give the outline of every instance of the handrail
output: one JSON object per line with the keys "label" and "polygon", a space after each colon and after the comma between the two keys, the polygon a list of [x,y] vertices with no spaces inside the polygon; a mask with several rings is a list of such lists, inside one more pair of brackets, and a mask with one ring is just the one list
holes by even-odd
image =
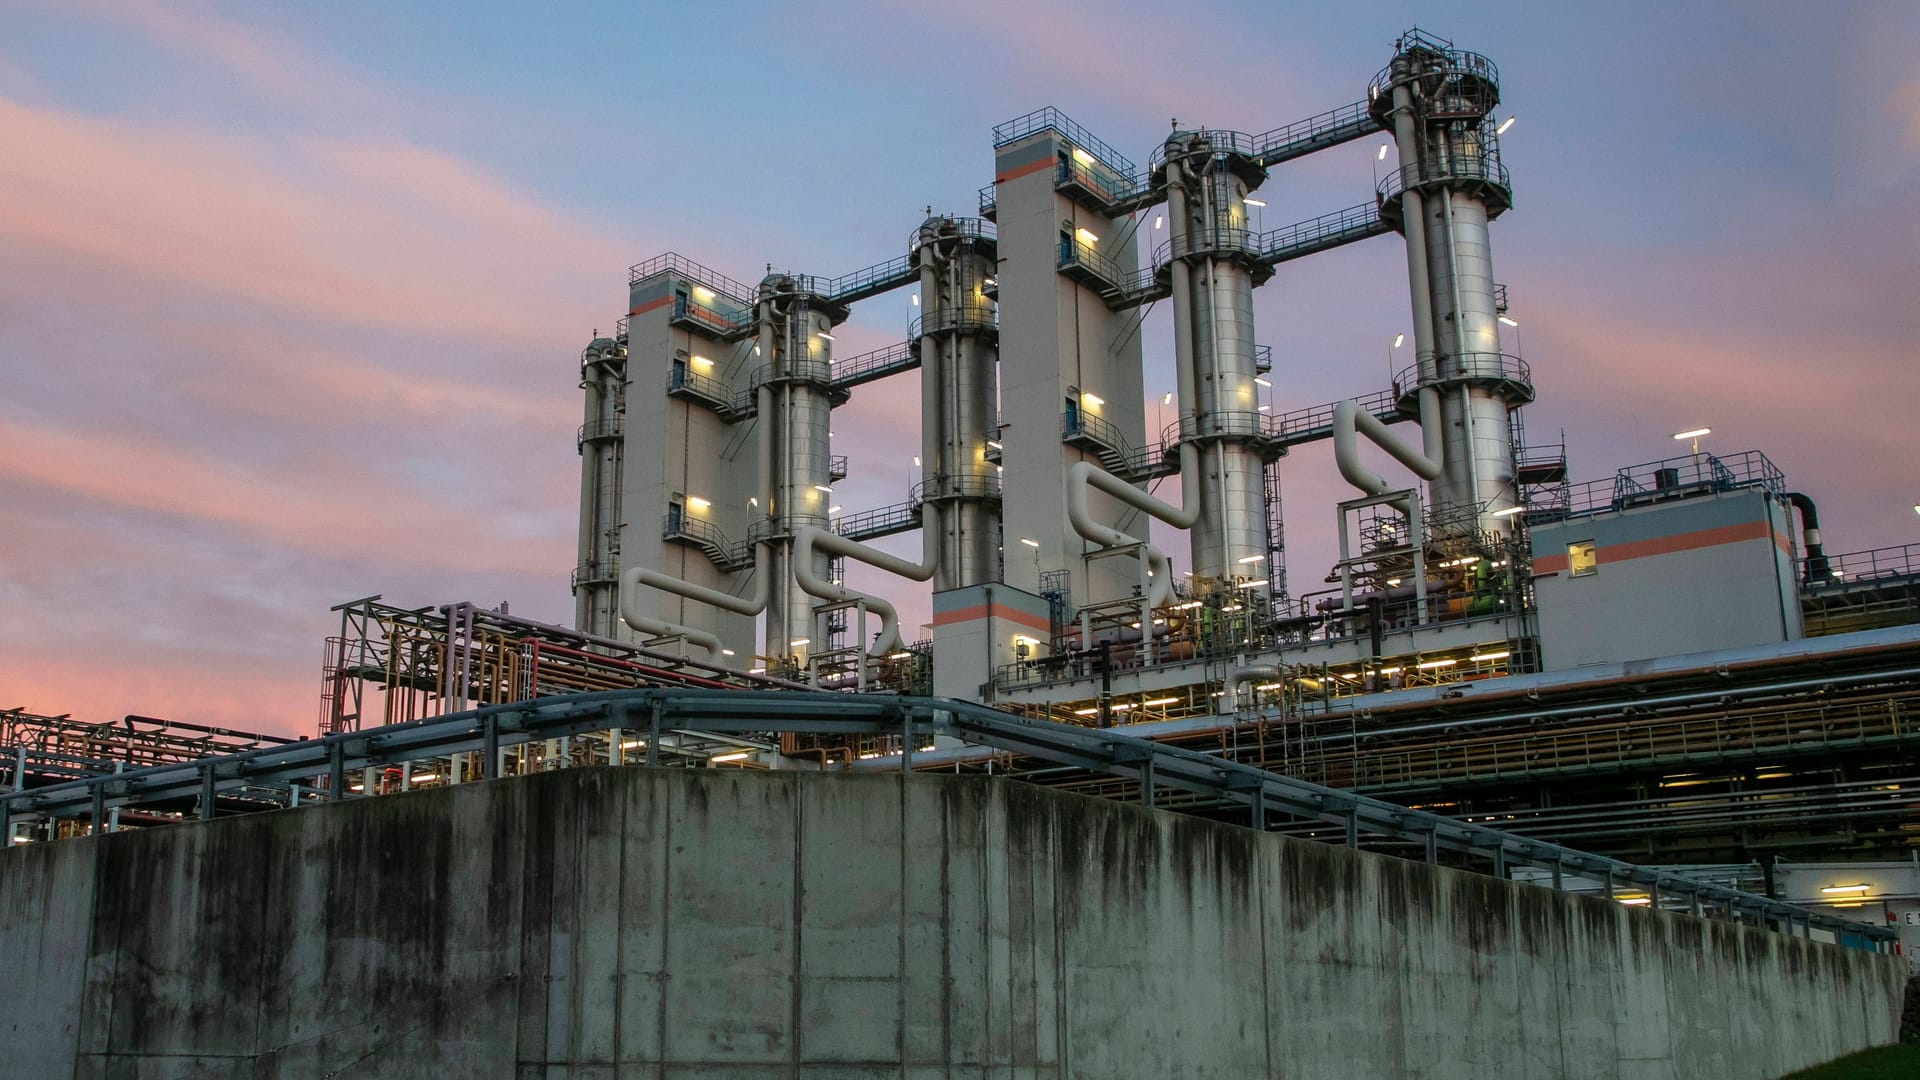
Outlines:
{"label": "handrail", "polygon": [[994,148],[998,148],[1041,131],[1050,129],[1061,135],[1070,143],[1081,148],[1108,168],[1125,177],[1132,178],[1139,171],[1133,162],[1052,106],[1047,106],[993,127]]}
{"label": "handrail", "polygon": [[625,422],[624,414],[611,417],[598,419],[581,425],[577,432],[576,441],[577,450],[589,441],[598,441],[616,439],[624,436]]}
{"label": "handrail", "polygon": [[1385,233],[1389,230],[1380,217],[1376,203],[1365,203],[1260,233],[1255,247],[1265,262],[1274,263],[1310,254],[1347,242]]}
{"label": "handrail", "polygon": [[[930,235],[926,223],[916,228],[909,238],[908,245],[909,252],[917,253],[919,249],[927,243],[954,239],[965,240],[997,240],[997,229],[992,221],[982,218],[947,218],[928,219],[939,222]],[[992,200],[986,196],[995,190],[993,184],[980,189],[986,205],[990,205]]]}
{"label": "handrail", "polygon": [[1530,366],[1518,356],[1497,352],[1468,352],[1442,355],[1435,360],[1435,378],[1421,380],[1418,365],[1409,366],[1396,373],[1394,383],[1402,393],[1410,393],[1422,386],[1439,385],[1463,381],[1487,381],[1508,382],[1531,388]]}
{"label": "handrail", "polygon": [[669,252],[630,266],[629,281],[631,285],[651,276],[670,271],[723,295],[741,305],[751,307],[757,294],[757,289],[738,281],[674,252]]}
{"label": "handrail", "polygon": [[937,307],[910,321],[909,338],[917,339],[927,333],[961,329],[998,329],[998,307],[993,304],[964,303]]}
{"label": "handrail", "polygon": [[[1451,155],[1444,160],[1424,159],[1414,165],[1395,170],[1380,180],[1377,190],[1380,202],[1395,200],[1410,186],[1414,188],[1460,180],[1480,181],[1495,186],[1510,197],[1511,185],[1508,171],[1496,152],[1476,155]],[[1410,172],[1412,183],[1408,183]]]}
{"label": "handrail", "polygon": [[1813,575],[1813,559],[1803,559],[1803,578],[1808,589],[1838,588],[1866,582],[1920,578],[1920,543],[1871,549],[1838,555],[1824,555],[1825,579]]}

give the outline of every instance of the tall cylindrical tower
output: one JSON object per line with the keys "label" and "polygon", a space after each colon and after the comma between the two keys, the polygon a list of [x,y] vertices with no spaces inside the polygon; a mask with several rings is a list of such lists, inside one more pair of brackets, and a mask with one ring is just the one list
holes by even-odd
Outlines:
{"label": "tall cylindrical tower", "polygon": [[623,333],[619,338],[594,338],[581,355],[580,386],[584,395],[584,419],[577,436],[577,449],[581,457],[580,512],[577,559],[571,582],[576,604],[575,627],[583,632],[612,637],[619,626],[619,600],[621,496],[628,347]]}
{"label": "tall cylindrical tower", "polygon": [[1436,534],[1504,534],[1512,528],[1512,516],[1499,513],[1519,504],[1510,413],[1534,397],[1526,364],[1502,349],[1487,223],[1511,206],[1511,192],[1490,115],[1499,100],[1497,69],[1486,58],[1416,32],[1401,38],[1392,64],[1376,78],[1369,94],[1375,118],[1394,135],[1400,167],[1380,184],[1380,214],[1406,237],[1417,362],[1395,379],[1411,408],[1414,396],[1425,386],[1439,390],[1440,415],[1423,417],[1422,423],[1441,423],[1444,434],[1444,470],[1430,485],[1429,520]]}
{"label": "tall cylindrical tower", "polygon": [[1258,261],[1255,238],[1248,227],[1245,197],[1267,176],[1237,132],[1176,132],[1163,147],[1170,236],[1163,249],[1170,262],[1180,416],[1177,433],[1180,442],[1196,444],[1199,475],[1180,477],[1186,506],[1198,506],[1198,518],[1190,533],[1193,573],[1201,580],[1267,579],[1268,548],[1264,494],[1265,423],[1261,414],[1252,311],[1252,287],[1271,273]]}
{"label": "tall cylindrical tower", "polygon": [[[828,527],[831,498],[830,430],[833,395],[831,376],[833,311],[806,288],[806,278],[772,274],[760,286],[758,308],[764,364],[755,377],[752,392],[757,395],[766,474],[760,499],[765,516],[754,523],[751,538],[768,540],[772,557],[762,571],[770,575],[763,652],[768,657],[790,657],[802,665],[815,648],[810,598],[798,585],[792,561],[794,533],[803,526]],[[827,557],[816,555],[815,573],[827,575]]]}
{"label": "tall cylindrical tower", "polygon": [[936,530],[935,592],[1000,580],[1000,485],[997,467],[988,459],[988,442],[997,438],[998,391],[997,387],[998,327],[996,306],[990,294],[997,250],[992,224],[983,220],[934,217],[922,224],[910,245],[919,269],[922,314],[913,326],[921,361],[924,479],[917,494],[932,511],[923,520]]}

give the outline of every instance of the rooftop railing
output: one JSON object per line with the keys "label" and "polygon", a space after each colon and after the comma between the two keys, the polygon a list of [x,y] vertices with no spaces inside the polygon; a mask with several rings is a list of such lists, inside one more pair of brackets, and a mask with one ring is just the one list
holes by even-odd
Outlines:
{"label": "rooftop railing", "polygon": [[630,267],[629,285],[662,273],[671,272],[725,296],[739,304],[751,306],[757,293],[757,288],[738,281],[674,252],[668,252]]}

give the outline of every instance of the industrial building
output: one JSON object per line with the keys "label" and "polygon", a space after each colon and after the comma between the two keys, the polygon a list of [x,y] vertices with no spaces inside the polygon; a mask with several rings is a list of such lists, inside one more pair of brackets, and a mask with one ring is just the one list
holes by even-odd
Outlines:
{"label": "industrial building", "polygon": [[[984,774],[1588,893],[1631,906],[1742,921],[1849,945],[1920,947],[1919,879],[1915,700],[1920,700],[1920,546],[1835,555],[1822,548],[1816,504],[1760,452],[1686,452],[1577,479],[1562,447],[1528,445],[1520,413],[1536,396],[1529,364],[1504,337],[1509,291],[1494,275],[1491,223],[1512,208],[1497,68],[1488,59],[1416,30],[1402,37],[1359,101],[1265,132],[1177,128],[1138,163],[1051,107],[993,129],[993,176],[970,214],[928,214],[872,265],[835,277],[776,271],[750,285],[674,252],[632,266],[624,317],[581,352],[580,516],[571,628],[465,603],[402,608],[375,596],[342,604],[325,663],[318,739],[296,741],[170,726],[80,727],[61,717],[6,716],[6,830],[17,843],[603,764],[784,771]],[[1282,264],[1371,238],[1405,246],[1411,361],[1384,386],[1359,383],[1339,402],[1294,401],[1254,323],[1253,294]],[[834,488],[858,464],[834,452],[834,410],[879,380],[919,379],[919,478],[902,504],[843,506]],[[1254,229],[1248,215],[1276,170],[1323,149],[1384,133],[1396,158],[1369,202],[1276,229]],[[1335,529],[1336,565],[1289,567],[1281,494],[1295,447],[1326,441],[1352,494],[1332,508],[1294,505],[1292,529]],[[837,356],[836,332],[857,303],[911,289],[918,311],[905,341]],[[1151,428],[1142,358],[1166,346],[1177,385]],[[848,559],[884,571],[898,586],[859,592],[844,582]],[[1173,341],[1146,343],[1146,311],[1167,302]],[[902,632],[906,596],[932,611],[929,637]],[[920,557],[890,555],[872,542],[914,533]],[[1186,533],[1184,553],[1156,546],[1150,523]],[[1375,472],[1363,445],[1395,462]]]}

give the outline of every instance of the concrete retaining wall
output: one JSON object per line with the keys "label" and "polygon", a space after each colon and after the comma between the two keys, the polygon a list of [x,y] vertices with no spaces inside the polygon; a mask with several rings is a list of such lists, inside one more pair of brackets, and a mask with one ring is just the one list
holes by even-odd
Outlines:
{"label": "concrete retaining wall", "polygon": [[1896,959],[1564,894],[986,779],[584,769],[357,802],[0,852],[0,1015],[5,1075],[40,1078],[447,1077],[578,1080],[636,1077],[1398,1077],[1765,1078],[1896,1038],[1903,977]]}

